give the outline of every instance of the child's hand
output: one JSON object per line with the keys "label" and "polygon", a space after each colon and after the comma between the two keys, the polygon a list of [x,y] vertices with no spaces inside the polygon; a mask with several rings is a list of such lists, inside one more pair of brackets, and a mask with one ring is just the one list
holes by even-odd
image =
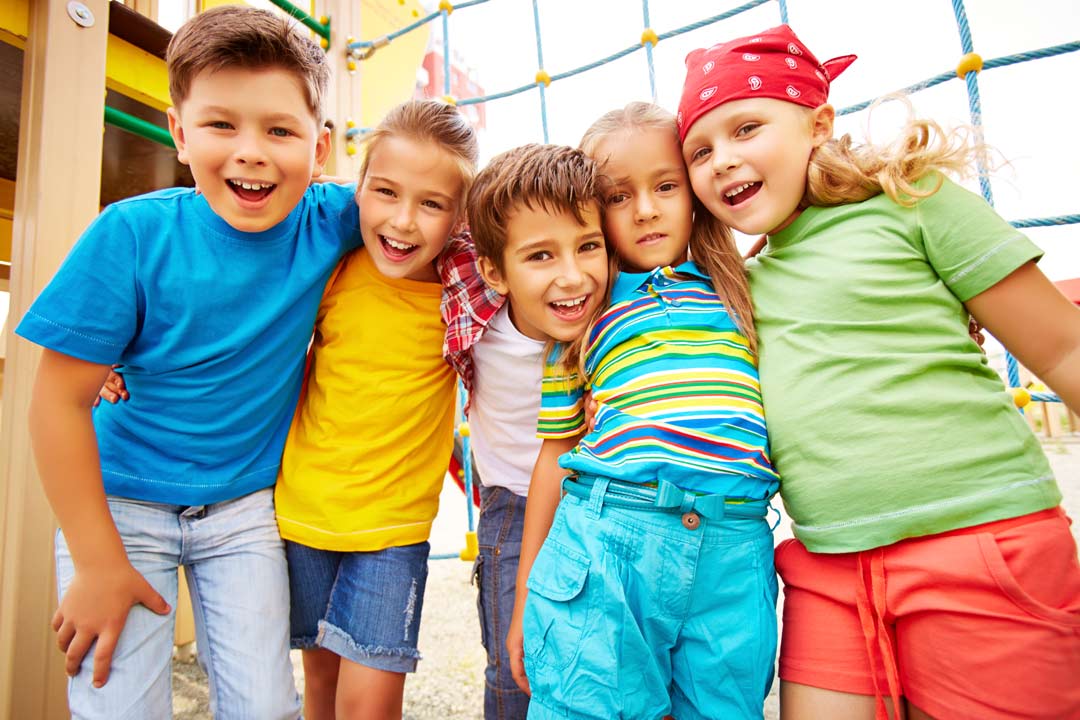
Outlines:
{"label": "child's hand", "polygon": [[70,676],[77,674],[84,657],[95,641],[92,684],[96,687],[101,688],[108,680],[113,653],[131,607],[140,603],[157,614],[166,615],[171,611],[166,601],[132,565],[125,563],[118,568],[96,568],[92,571],[77,571],[52,620],[51,626],[57,634],[57,645],[66,655],[66,672]]}
{"label": "child's hand", "polygon": [[129,397],[123,377],[111,369],[106,379],[99,392],[98,398],[94,402],[95,408],[99,403],[103,399],[115,405],[121,399],[127,401]]}
{"label": "child's hand", "polygon": [[512,677],[521,690],[527,694],[531,695],[529,682],[525,672],[523,656],[522,614],[518,612],[515,608],[507,634],[506,643]]}
{"label": "child's hand", "polygon": [[595,429],[595,419],[598,409],[598,404],[594,399],[590,390],[583,395],[585,419],[585,425],[591,433]]}
{"label": "child's hand", "polygon": [[974,317],[969,317],[969,328],[968,328],[970,337],[975,341],[980,348],[983,348],[985,341],[985,337],[982,331],[982,327]]}

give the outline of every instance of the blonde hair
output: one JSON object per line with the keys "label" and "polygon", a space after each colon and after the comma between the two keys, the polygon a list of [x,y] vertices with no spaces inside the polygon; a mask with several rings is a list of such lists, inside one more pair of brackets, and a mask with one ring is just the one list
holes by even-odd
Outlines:
{"label": "blonde hair", "polygon": [[457,108],[438,100],[423,99],[406,101],[392,108],[378,125],[364,137],[366,148],[359,174],[361,186],[367,174],[372,153],[386,137],[403,137],[422,142],[431,142],[450,154],[455,161],[463,179],[462,197],[457,198],[459,215],[464,213],[464,200],[475,177],[479,151],[475,131]]}
{"label": "blonde hair", "polygon": [[258,69],[279,68],[291,73],[301,80],[307,97],[308,109],[321,127],[325,117],[323,104],[330,78],[330,69],[325,52],[303,32],[296,20],[278,16],[268,11],[233,5],[227,5],[210,9],[193,17],[182,25],[170,41],[166,53],[169,90],[174,105],[180,107],[187,98],[194,78],[203,71],[213,72],[227,68]]}
{"label": "blonde hair", "polygon": [[[731,230],[708,212],[687,185],[687,191],[693,195],[693,221],[689,243],[690,257],[711,277],[715,293],[725,305],[739,329],[745,335],[752,352],[756,352],[757,344],[748,279],[743,259],[737,248]],[[579,145],[586,153],[592,155],[603,138],[619,132],[655,129],[670,132],[675,143],[679,145],[678,130],[674,116],[656,104],[634,101],[622,108],[605,113],[586,130]]]}
{"label": "blonde hair", "polygon": [[877,101],[875,106],[889,100],[897,100],[907,105],[909,117],[897,137],[889,144],[877,145],[870,143],[855,145],[849,135],[831,139],[812,152],[807,172],[807,184],[802,206],[832,206],[863,201],[882,193],[900,205],[911,208],[919,199],[933,195],[941,186],[942,178],[930,190],[919,190],[914,184],[933,172],[950,172],[961,177],[968,176],[975,161],[986,159],[988,150],[971,128],[964,126],[947,131],[932,120],[915,117],[911,104],[906,97],[893,95]]}

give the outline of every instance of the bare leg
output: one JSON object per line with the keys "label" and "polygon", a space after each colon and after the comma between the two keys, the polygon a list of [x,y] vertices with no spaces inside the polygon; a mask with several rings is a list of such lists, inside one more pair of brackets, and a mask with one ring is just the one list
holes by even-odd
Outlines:
{"label": "bare leg", "polygon": [[343,663],[339,655],[327,650],[318,648],[302,650],[302,657],[305,676],[304,681],[304,715],[307,720],[335,720],[335,700],[338,682],[339,665]]}
{"label": "bare leg", "polygon": [[935,720],[932,716],[916,707],[909,702],[906,702],[906,720]]}
{"label": "bare leg", "polygon": [[[780,712],[781,720],[875,720],[875,696],[846,693],[782,681],[780,687]],[[886,697],[885,702],[890,718],[894,718],[892,700]]]}
{"label": "bare leg", "polygon": [[361,665],[345,659],[341,659],[338,681],[338,690],[336,702],[337,716],[340,720],[401,720],[405,674],[381,670]]}

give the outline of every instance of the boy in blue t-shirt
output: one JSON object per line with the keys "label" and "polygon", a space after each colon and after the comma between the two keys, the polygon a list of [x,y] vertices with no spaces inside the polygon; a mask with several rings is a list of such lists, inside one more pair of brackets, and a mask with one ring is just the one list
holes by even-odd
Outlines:
{"label": "boy in blue t-shirt", "polygon": [[[353,187],[330,184],[308,186],[330,155],[322,105],[330,75],[324,52],[286,20],[264,11],[229,5],[199,14],[178,31],[168,49],[170,91],[175,105],[167,114],[180,161],[189,165],[199,190],[169,189],[114,203],[93,222],[15,331],[44,348],[30,410],[30,429],[41,480],[62,529],[57,536],[57,570],[61,602],[52,624],[67,658],[70,709],[77,718],[168,717],[171,713],[170,661],[179,564],[185,566],[191,587],[200,655],[208,672],[214,717],[296,718],[300,711],[289,661],[289,595],[284,552],[273,514],[272,489],[300,385],[303,362],[323,288],[340,256],[360,243]],[[106,403],[90,411],[110,364],[121,364],[132,397],[122,410]]]}

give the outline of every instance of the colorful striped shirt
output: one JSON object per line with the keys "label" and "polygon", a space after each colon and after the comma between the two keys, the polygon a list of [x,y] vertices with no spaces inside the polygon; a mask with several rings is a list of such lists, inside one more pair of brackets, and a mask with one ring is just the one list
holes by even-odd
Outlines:
{"label": "colorful striped shirt", "polygon": [[[768,498],[776,492],[779,478],[771,463],[756,361],[747,340],[717,296],[708,277],[691,261],[675,268],[665,267],[646,273],[621,273],[613,288],[611,305],[594,325],[585,350],[585,369],[598,410],[594,426],[572,451],[561,456],[559,465],[568,470],[646,484],[664,479],[686,490],[745,498]],[[586,386],[575,371],[556,363],[554,353],[545,368],[538,436],[544,438],[569,438],[584,430],[583,396]]]}

